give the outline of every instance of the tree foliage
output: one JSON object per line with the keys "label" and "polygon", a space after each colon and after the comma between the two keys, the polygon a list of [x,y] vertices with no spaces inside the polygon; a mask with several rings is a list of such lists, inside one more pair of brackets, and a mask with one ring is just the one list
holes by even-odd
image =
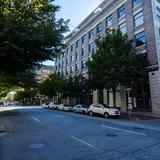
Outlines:
{"label": "tree foliage", "polygon": [[33,101],[34,103],[37,97],[37,91],[32,89],[26,88],[28,89],[22,90],[17,91],[15,95],[14,96],[14,100],[18,101],[25,105],[28,104],[33,104]]}
{"label": "tree foliage", "polygon": [[57,95],[57,93],[61,93],[62,84],[62,80],[58,74],[54,73],[54,74],[49,75],[49,77],[40,83],[39,88],[39,90],[41,94],[46,96],[50,98],[54,98],[52,97]]}
{"label": "tree foliage", "polygon": [[123,35],[119,30],[112,30],[107,29],[106,31],[106,35],[102,40],[102,41],[97,40],[96,42],[97,48],[95,52],[94,50],[92,57],[92,61],[88,61],[87,65],[88,67],[89,79],[88,83],[91,89],[101,89],[105,88],[108,89],[112,89],[114,94],[114,102],[115,100],[115,92],[118,85],[121,84],[125,85],[132,88],[139,80],[144,80],[146,77],[147,73],[146,69],[148,64],[146,57],[144,55],[136,54],[133,48],[133,41],[128,39],[127,35]]}
{"label": "tree foliage", "polygon": [[40,83],[39,88],[39,90],[41,94],[46,96],[50,98],[54,97],[52,96],[57,96],[59,93],[63,98],[72,97],[78,97],[82,93],[82,89],[80,85],[80,76],[71,77],[71,76],[66,79],[63,79],[60,75],[55,73],[56,74],[51,74],[47,79]]}
{"label": "tree foliage", "polygon": [[63,82],[62,87],[63,85],[62,90],[62,95],[65,97],[78,97],[80,96],[82,92],[81,81],[81,76],[77,76],[73,77],[71,75],[68,79],[64,79]]}
{"label": "tree foliage", "polygon": [[59,52],[63,45],[63,34],[67,29],[67,22],[62,19],[56,20],[55,16],[56,12],[61,8],[53,4],[55,0],[0,0],[0,75],[3,75],[5,77],[5,81],[12,78],[13,80],[17,74],[25,72],[36,67],[40,65],[42,61],[48,60],[52,60]]}

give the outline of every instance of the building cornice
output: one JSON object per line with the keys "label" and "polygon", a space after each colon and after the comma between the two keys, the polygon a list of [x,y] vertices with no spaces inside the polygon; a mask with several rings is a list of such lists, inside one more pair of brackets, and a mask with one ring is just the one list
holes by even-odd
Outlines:
{"label": "building cornice", "polygon": [[86,26],[95,18],[99,15],[100,15],[103,10],[110,4],[115,0],[104,0],[99,6],[86,17],[73,31],[67,36],[66,37],[65,43],[66,43],[77,34],[82,30],[80,29],[82,29]]}

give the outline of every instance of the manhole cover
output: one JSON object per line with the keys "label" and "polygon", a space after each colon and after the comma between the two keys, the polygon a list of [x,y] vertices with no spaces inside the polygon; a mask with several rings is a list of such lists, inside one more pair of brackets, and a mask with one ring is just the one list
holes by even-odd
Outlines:
{"label": "manhole cover", "polygon": [[106,134],[107,137],[117,137],[119,135],[113,134]]}
{"label": "manhole cover", "polygon": [[145,130],[143,128],[137,127],[133,127],[133,129],[138,130]]}
{"label": "manhole cover", "polygon": [[36,143],[38,144],[33,144],[29,145],[29,148],[36,149],[43,148],[45,145],[41,143]]}

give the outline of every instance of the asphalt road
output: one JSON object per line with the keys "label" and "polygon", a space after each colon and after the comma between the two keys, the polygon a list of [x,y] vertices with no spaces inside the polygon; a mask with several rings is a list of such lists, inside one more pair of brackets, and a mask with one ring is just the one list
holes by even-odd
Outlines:
{"label": "asphalt road", "polygon": [[100,117],[92,117],[85,115],[63,112],[32,107],[21,108],[19,107],[12,107],[5,111],[0,110],[0,160],[160,160],[160,120],[132,121],[117,119],[107,119]]}

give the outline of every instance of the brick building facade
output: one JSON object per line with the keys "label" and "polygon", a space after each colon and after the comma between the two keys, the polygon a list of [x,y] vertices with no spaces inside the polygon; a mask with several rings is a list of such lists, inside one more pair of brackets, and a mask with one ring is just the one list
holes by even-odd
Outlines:
{"label": "brick building facade", "polygon": [[[91,59],[92,50],[96,48],[94,41],[97,37],[101,38],[101,37],[105,36],[105,31],[106,27],[110,28],[119,29],[124,33],[127,33],[129,39],[133,39],[135,43],[134,44],[137,54],[146,54],[148,58],[150,66],[148,67],[149,83],[150,93],[148,93],[146,105],[151,106],[152,112],[155,114],[160,113],[160,73],[159,69],[160,61],[160,1],[158,0],[104,0],[87,18],[83,20],[72,33],[66,37],[66,48],[63,54],[56,58],[56,64],[55,62],[56,71],[65,77],[70,75],[81,74],[88,79],[87,70],[85,63],[90,57]],[[137,104],[141,105],[142,101],[144,102],[140,96],[139,101],[133,97],[127,96],[125,86],[120,86],[117,90],[117,102],[117,106],[121,107],[122,110],[126,110],[129,103],[132,103],[132,106],[136,108]],[[104,90],[103,98],[105,104],[113,105],[112,98],[112,92]],[[98,102],[98,91],[93,91],[93,102]]]}

